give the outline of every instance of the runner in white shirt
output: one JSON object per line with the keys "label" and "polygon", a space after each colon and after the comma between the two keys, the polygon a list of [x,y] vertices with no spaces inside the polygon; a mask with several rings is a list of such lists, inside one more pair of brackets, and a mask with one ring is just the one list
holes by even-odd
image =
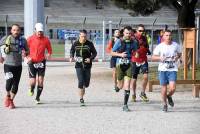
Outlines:
{"label": "runner in white shirt", "polygon": [[[181,56],[181,50],[180,45],[179,45],[176,43],[171,41],[171,31],[167,30],[165,30],[163,36],[163,42],[158,45],[154,50],[152,58],[153,61],[158,61],[160,62],[158,67],[160,84],[162,87],[162,91],[161,91],[163,103],[163,111],[167,112],[168,111],[167,100],[168,100],[169,105],[173,107],[174,106],[174,102],[173,101],[172,96],[174,93],[176,88],[176,84],[178,67],[177,61]],[[167,94],[167,86],[169,83],[169,91]]]}

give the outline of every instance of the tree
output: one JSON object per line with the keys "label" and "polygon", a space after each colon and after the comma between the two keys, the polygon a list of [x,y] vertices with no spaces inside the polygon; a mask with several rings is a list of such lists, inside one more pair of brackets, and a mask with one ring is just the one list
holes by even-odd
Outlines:
{"label": "tree", "polygon": [[179,27],[184,28],[195,27],[195,12],[194,14],[196,4],[198,0],[181,0],[177,1],[174,1],[173,4],[176,9],[177,9],[178,13],[178,18],[177,22],[179,26]]}
{"label": "tree", "polygon": [[165,5],[167,6],[171,6],[171,1],[173,0],[113,0],[118,7],[121,7],[125,9],[129,9],[135,11],[131,13],[129,13],[133,16],[137,16],[139,15],[146,16],[151,14],[155,11],[159,9]]}
{"label": "tree", "polygon": [[[166,6],[173,8],[175,2],[176,3],[183,3],[185,1],[199,1],[197,0],[113,0],[118,7],[121,7],[125,9],[129,9],[133,11],[135,11],[130,13],[132,16],[139,16],[137,15],[147,16],[151,14],[155,11],[160,9],[161,7]],[[197,6],[200,7],[200,3],[197,3]]]}

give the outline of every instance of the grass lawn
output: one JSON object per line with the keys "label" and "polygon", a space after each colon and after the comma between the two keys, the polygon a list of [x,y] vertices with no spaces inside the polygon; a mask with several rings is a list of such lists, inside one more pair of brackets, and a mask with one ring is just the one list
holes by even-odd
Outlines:
{"label": "grass lawn", "polygon": [[[157,68],[159,67],[155,66],[157,67],[150,67],[149,70],[149,80],[158,80],[158,73]],[[177,79],[179,80],[183,80],[184,78],[184,72],[183,67],[181,68],[179,68],[179,70],[177,74]],[[196,79],[199,80],[200,80],[200,64],[198,64],[195,71],[196,75]],[[188,79],[192,79],[192,70],[188,70]]]}
{"label": "grass lawn", "polygon": [[59,58],[63,57],[64,59],[64,55],[65,49],[64,44],[52,44],[53,53],[52,57],[56,58],[59,57]]}

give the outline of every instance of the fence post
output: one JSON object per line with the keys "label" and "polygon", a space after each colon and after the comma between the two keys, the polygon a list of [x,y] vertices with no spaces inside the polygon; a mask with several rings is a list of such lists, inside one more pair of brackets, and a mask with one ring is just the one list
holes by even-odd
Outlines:
{"label": "fence post", "polygon": [[109,21],[109,40],[111,40],[112,36],[112,21]]}
{"label": "fence post", "polygon": [[47,27],[48,21],[48,16],[46,16],[45,23],[45,35],[49,37],[50,39],[50,35],[48,33],[48,25]]}
{"label": "fence post", "polygon": [[154,25],[157,20],[157,18],[156,18],[153,23],[152,25],[151,36],[151,54],[153,54],[153,43],[154,39],[153,36],[154,38],[153,34],[154,30]]}
{"label": "fence post", "polygon": [[5,31],[7,37],[8,34],[8,15],[6,15],[5,24]]}
{"label": "fence post", "polygon": [[102,60],[106,59],[105,58],[105,20],[103,20],[103,37],[102,46],[103,44],[102,50],[103,48],[102,53]]}
{"label": "fence post", "polygon": [[197,47],[196,52],[196,63],[199,64],[200,62],[200,57],[199,59],[200,53],[200,40],[199,42],[200,36],[199,32],[200,28],[200,16],[197,16],[197,32],[196,39],[197,37],[196,44],[196,49]]}

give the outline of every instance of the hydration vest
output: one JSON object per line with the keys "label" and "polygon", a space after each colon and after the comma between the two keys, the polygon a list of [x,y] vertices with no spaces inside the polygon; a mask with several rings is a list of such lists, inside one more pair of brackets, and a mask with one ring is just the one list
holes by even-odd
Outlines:
{"label": "hydration vest", "polygon": [[[4,50],[5,54],[9,54],[12,50],[11,49],[11,35],[9,35],[8,37],[7,35],[5,42],[5,46]],[[22,42],[22,38],[20,35],[19,39],[19,43],[18,52],[21,52],[21,50],[25,49],[24,43]]]}

